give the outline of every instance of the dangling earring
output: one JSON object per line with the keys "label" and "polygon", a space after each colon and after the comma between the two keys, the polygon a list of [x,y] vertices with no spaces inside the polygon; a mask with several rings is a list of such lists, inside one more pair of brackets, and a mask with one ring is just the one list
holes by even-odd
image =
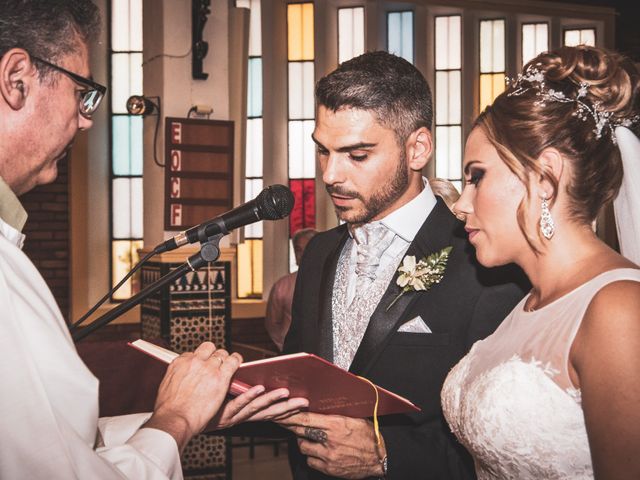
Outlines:
{"label": "dangling earring", "polygon": [[542,198],[541,207],[540,229],[543,236],[547,239],[551,239],[555,232],[555,225],[551,214],[546,196]]}

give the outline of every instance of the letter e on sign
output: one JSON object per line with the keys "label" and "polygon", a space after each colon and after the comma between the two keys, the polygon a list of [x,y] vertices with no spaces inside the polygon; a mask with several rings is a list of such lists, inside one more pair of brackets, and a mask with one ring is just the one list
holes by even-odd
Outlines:
{"label": "letter e on sign", "polygon": [[182,124],[178,122],[172,122],[171,125],[171,140],[173,144],[181,144],[181,130]]}
{"label": "letter e on sign", "polygon": [[170,170],[178,172],[181,171],[181,151],[179,150],[171,150],[170,161]]}
{"label": "letter e on sign", "polygon": [[172,204],[171,207],[170,218],[172,227],[173,226],[181,226],[182,224],[182,205],[180,204]]}

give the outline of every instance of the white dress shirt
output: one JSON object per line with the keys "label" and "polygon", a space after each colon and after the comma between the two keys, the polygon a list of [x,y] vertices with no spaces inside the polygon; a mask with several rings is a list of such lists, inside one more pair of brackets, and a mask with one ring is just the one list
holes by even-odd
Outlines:
{"label": "white dress shirt", "polygon": [[80,359],[53,296],[37,269],[20,249],[22,234],[0,218],[0,350],[4,358],[0,365],[0,432],[3,437],[0,444],[0,479],[113,479],[117,478],[146,479],[182,479],[178,448],[172,436],[160,430],[140,427],[151,414],[139,414],[98,420],[98,381]]}
{"label": "white dress shirt", "polygon": [[[424,188],[420,194],[404,205],[378,221],[394,232],[396,236],[391,244],[383,254],[378,267],[378,271],[385,270],[391,262],[397,262],[397,257],[405,252],[413,241],[422,225],[436,205],[436,198],[431,189],[427,179],[423,177]],[[355,296],[357,274],[356,276],[357,253],[355,248],[351,248],[351,253],[348,269],[347,302],[351,302]],[[350,242],[355,242],[351,230],[349,231],[351,237],[347,242],[344,248],[350,248]]]}

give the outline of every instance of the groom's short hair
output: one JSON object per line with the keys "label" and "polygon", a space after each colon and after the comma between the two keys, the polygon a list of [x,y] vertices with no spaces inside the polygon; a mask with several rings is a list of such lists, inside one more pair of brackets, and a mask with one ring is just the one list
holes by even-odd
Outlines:
{"label": "groom's short hair", "polygon": [[334,112],[344,108],[351,108],[363,110],[373,113],[381,125],[394,131],[399,142],[403,144],[411,133],[421,127],[431,130],[433,112],[431,91],[426,80],[417,68],[405,59],[383,51],[368,52],[340,64],[338,68],[318,81],[315,92],[317,106],[321,105]]}

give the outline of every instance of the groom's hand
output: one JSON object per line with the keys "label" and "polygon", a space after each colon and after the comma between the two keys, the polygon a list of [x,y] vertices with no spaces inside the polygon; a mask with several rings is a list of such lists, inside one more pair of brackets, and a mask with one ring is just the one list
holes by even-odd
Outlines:
{"label": "groom's hand", "polygon": [[301,452],[308,457],[307,462],[310,467],[328,475],[348,479],[359,479],[374,476],[380,477],[384,475],[380,459],[386,455],[384,444],[377,446],[372,422],[365,420],[333,415],[325,415],[305,412],[293,415],[277,423],[293,432],[298,438],[298,444]]}

